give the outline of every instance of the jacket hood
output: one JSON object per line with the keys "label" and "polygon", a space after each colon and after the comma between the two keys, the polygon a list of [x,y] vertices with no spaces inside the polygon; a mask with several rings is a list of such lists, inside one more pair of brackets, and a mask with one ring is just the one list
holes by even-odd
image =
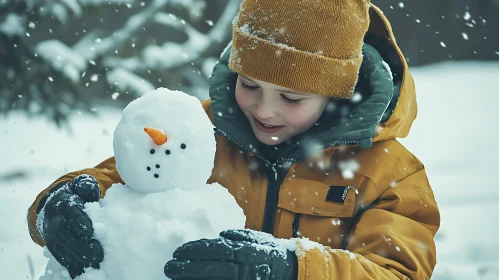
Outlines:
{"label": "jacket hood", "polygon": [[[403,137],[407,136],[417,111],[415,99],[414,83],[408,69],[405,59],[396,43],[390,24],[381,11],[375,6],[371,4],[370,15],[370,26],[364,40],[365,44],[363,49],[364,59],[356,90],[361,95],[360,102],[353,99],[331,99],[336,108],[347,109],[341,110],[325,111],[316,124],[307,132],[284,143],[274,146],[267,146],[259,142],[254,135],[246,118],[238,106],[235,97],[235,88],[237,77],[237,73],[231,71],[227,66],[230,54],[231,44],[225,49],[210,78],[210,88],[211,106],[216,133],[223,135],[242,149],[270,163],[277,163],[285,161],[293,162],[302,160],[315,151],[322,149],[333,148],[339,145],[359,145],[363,148],[371,147],[372,142]],[[374,49],[380,54],[381,58],[369,55]],[[393,79],[389,78],[386,68],[390,69]],[[369,78],[361,73],[369,73]]]}
{"label": "jacket hood", "polygon": [[389,109],[382,121],[377,127],[375,136],[373,138],[373,142],[390,139],[399,138],[403,138],[407,136],[414,121],[417,115],[417,105],[414,81],[405,58],[397,44],[390,22],[379,8],[371,3],[370,16],[370,25],[366,40],[371,42],[381,55],[386,63],[390,66],[393,75],[394,87],[395,87],[394,96],[390,103]]}

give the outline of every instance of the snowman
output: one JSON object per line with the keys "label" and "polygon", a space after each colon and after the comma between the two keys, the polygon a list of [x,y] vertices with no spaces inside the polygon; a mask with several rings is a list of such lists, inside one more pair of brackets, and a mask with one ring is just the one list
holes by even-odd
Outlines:
{"label": "snowman", "polygon": [[[114,280],[140,279],[147,280],[169,279],[163,273],[164,266],[172,257],[174,250],[186,242],[203,238],[216,238],[221,231],[229,229],[243,229],[245,224],[245,216],[233,197],[225,188],[218,184],[206,184],[213,167],[216,148],[213,127],[198,99],[181,92],[161,88],[147,93],[132,102],[124,109],[122,117],[115,130],[113,145],[117,170],[125,184],[114,184],[100,201],[86,204],[84,209],[92,220],[95,232],[95,238],[101,242],[105,255],[99,270],[87,268],[83,274],[75,279]],[[70,279],[69,274],[46,249],[45,253],[49,260],[45,274],[39,280],[57,280]]]}

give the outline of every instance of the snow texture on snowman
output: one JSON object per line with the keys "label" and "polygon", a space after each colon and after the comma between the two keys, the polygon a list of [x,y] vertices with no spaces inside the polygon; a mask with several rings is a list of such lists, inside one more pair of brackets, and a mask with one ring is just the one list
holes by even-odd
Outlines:
{"label": "snow texture on snowman", "polygon": [[[107,192],[104,198],[98,202],[87,203],[84,208],[92,220],[95,231],[95,238],[100,241],[104,249],[105,257],[99,270],[88,268],[85,273],[75,279],[112,280],[140,279],[147,280],[169,279],[163,273],[165,263],[170,260],[175,249],[186,242],[203,238],[216,238],[222,230],[244,228],[245,216],[233,197],[225,188],[218,184],[206,184],[213,167],[216,148],[213,126],[198,100],[184,93],[161,88],[147,93],[127,106],[115,130],[113,145],[117,169],[125,184],[115,184]],[[44,254],[49,258],[45,274],[39,280],[55,280],[70,279],[68,273],[45,248]]]}

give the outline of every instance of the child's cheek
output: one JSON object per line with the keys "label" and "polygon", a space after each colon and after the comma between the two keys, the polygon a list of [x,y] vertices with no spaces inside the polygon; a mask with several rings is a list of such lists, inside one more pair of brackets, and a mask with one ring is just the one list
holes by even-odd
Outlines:
{"label": "child's cheek", "polygon": [[315,122],[317,119],[315,115],[317,114],[311,114],[304,109],[306,108],[299,108],[298,104],[297,108],[293,108],[286,111],[286,119],[289,125],[293,127],[295,130],[302,131],[306,130],[312,126]]}
{"label": "child's cheek", "polygon": [[245,90],[239,86],[237,86],[235,91],[235,95],[237,103],[242,110],[251,108],[253,103],[254,103],[253,96]]}

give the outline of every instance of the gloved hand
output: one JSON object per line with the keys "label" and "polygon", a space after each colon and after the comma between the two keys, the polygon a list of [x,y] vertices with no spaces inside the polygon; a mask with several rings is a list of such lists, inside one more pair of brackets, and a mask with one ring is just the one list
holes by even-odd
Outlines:
{"label": "gloved hand", "polygon": [[99,264],[103,261],[104,255],[101,244],[96,240],[92,238],[94,231],[91,220],[87,214],[83,211],[85,202],[94,202],[99,200],[100,194],[98,183],[94,177],[85,174],[77,177],[54,190],[50,193],[41,211],[37,222],[38,228],[45,242],[48,249],[60,264],[64,266],[68,271],[71,277],[74,278],[84,272],[84,268],[88,267],[99,268]]}
{"label": "gloved hand", "polygon": [[182,279],[197,280],[205,279],[230,280],[252,280],[256,279],[267,280],[296,280],[298,267],[296,254],[280,245],[272,235],[265,233],[248,230],[229,230],[221,233],[218,239],[203,239],[186,243],[174,252],[174,259],[165,264],[165,275],[174,280]]}

